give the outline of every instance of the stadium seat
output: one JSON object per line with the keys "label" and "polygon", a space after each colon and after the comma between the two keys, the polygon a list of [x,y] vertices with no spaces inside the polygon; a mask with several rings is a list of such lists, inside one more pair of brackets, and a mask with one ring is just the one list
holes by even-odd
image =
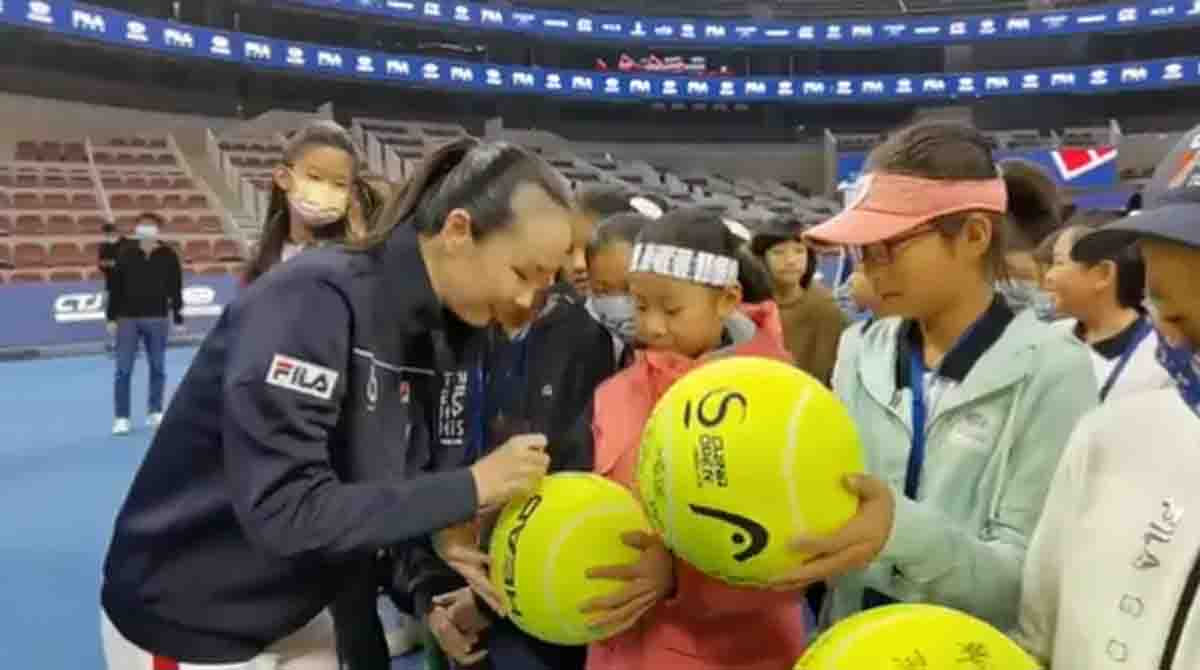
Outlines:
{"label": "stadium seat", "polygon": [[14,263],[15,267],[20,269],[45,267],[47,263],[47,253],[45,247],[40,244],[30,243],[22,243],[16,245],[14,249]]}
{"label": "stadium seat", "polygon": [[15,207],[14,203],[10,197],[6,192],[0,191],[0,209],[8,210],[11,207]]}
{"label": "stadium seat", "polygon": [[136,198],[136,208],[143,211],[154,211],[160,209],[160,200],[156,195],[145,193],[141,193]]}
{"label": "stadium seat", "polygon": [[77,189],[92,189],[94,185],[93,181],[90,177],[80,176],[73,176],[69,178],[69,187]]}
{"label": "stadium seat", "polygon": [[27,141],[19,141],[15,153],[15,159],[18,161],[37,161],[41,160],[40,152],[38,146],[35,142]]}
{"label": "stadium seat", "polygon": [[166,222],[165,232],[172,235],[191,234],[195,228],[195,224],[190,217],[184,216],[173,216]]}
{"label": "stadium seat", "polygon": [[74,163],[84,163],[88,162],[86,147],[83,143],[73,142],[64,145],[62,158],[63,162]]}
{"label": "stadium seat", "polygon": [[88,265],[94,265],[98,260],[100,244],[99,242],[88,242],[83,245],[82,252],[83,256],[86,260]]}
{"label": "stadium seat", "polygon": [[49,280],[66,282],[73,281],[84,281],[84,272],[77,270],[52,270],[49,275]]}
{"label": "stadium seat", "polygon": [[61,143],[56,141],[46,141],[41,144],[40,153],[43,161],[52,162],[57,162],[61,161],[63,154],[63,148]]}
{"label": "stadium seat", "polygon": [[38,236],[46,234],[46,227],[45,223],[40,215],[21,215],[17,217],[15,225],[13,229],[14,235],[21,236]]}
{"label": "stadium seat", "polygon": [[92,235],[101,234],[105,220],[99,216],[93,215],[85,215],[76,220],[76,224],[79,234],[88,235]]}
{"label": "stadium seat", "polygon": [[98,151],[94,152],[93,159],[96,164],[103,165],[113,165],[117,162],[113,154],[107,152]]}
{"label": "stadium seat", "polygon": [[201,194],[197,194],[188,196],[185,202],[184,208],[189,209],[206,209],[208,206],[208,201],[207,197]]}
{"label": "stadium seat", "polygon": [[41,272],[27,270],[12,273],[9,277],[9,283],[13,284],[32,283],[41,283],[47,280],[46,275]]}
{"label": "stadium seat", "polygon": [[77,244],[72,242],[54,242],[50,248],[48,258],[48,264],[52,267],[82,267],[90,264]]}
{"label": "stadium seat", "polygon": [[190,190],[195,188],[195,185],[192,179],[185,177],[176,177],[172,185],[172,188],[182,190]]}
{"label": "stadium seat", "polygon": [[128,144],[133,147],[146,147],[148,143],[144,138],[135,137],[128,140]]}
{"label": "stadium seat", "polygon": [[148,181],[145,187],[154,190],[170,190],[172,187],[172,182],[167,176],[153,176]]}
{"label": "stadium seat", "polygon": [[41,200],[43,209],[48,209],[63,210],[71,208],[70,200],[67,195],[59,193],[43,193]]}
{"label": "stadium seat", "polygon": [[81,193],[74,195],[71,199],[71,208],[78,210],[94,210],[98,208],[98,203],[95,195],[88,193]]}
{"label": "stadium seat", "polygon": [[12,234],[13,223],[7,215],[0,215],[0,236],[8,236]]}
{"label": "stadium seat", "polygon": [[123,147],[128,146],[126,138],[117,137],[112,139],[109,143],[110,146],[117,147]]}
{"label": "stadium seat", "polygon": [[85,279],[89,281],[103,281],[105,277],[104,276],[103,272],[97,269],[90,269],[85,272]]}
{"label": "stadium seat", "polygon": [[114,223],[119,233],[124,235],[128,235],[132,234],[136,225],[136,216],[122,216],[117,218]]}
{"label": "stadium seat", "polygon": [[209,234],[219,234],[223,232],[223,227],[219,218],[215,216],[201,216],[197,221],[197,232]]}
{"label": "stadium seat", "polygon": [[101,183],[104,188],[109,189],[118,189],[125,188],[125,183],[121,176],[112,174],[108,174],[101,177]]}
{"label": "stadium seat", "polygon": [[76,226],[75,221],[71,216],[63,215],[51,215],[46,222],[46,234],[64,236],[77,234],[78,230]]}
{"label": "stadium seat", "polygon": [[220,261],[238,261],[242,260],[242,253],[236,242],[230,239],[221,239],[214,244],[213,251],[213,256]]}
{"label": "stadium seat", "polygon": [[148,141],[148,146],[152,148],[167,148],[167,140],[164,138],[153,138]]}
{"label": "stadium seat", "polygon": [[157,157],[156,163],[161,166],[173,166],[177,164],[175,156],[171,154],[162,154]]}
{"label": "stadium seat", "polygon": [[185,243],[183,256],[186,262],[193,264],[202,263],[211,263],[214,259],[211,244],[206,240],[190,240]]}
{"label": "stadium seat", "polygon": [[7,244],[0,244],[0,269],[5,269],[10,270],[14,268],[11,247]]}
{"label": "stadium seat", "polygon": [[161,202],[161,209],[166,210],[178,210],[185,209],[184,201],[182,196],[178,194],[167,194],[162,197]]}
{"label": "stadium seat", "polygon": [[139,175],[130,175],[125,178],[123,188],[132,189],[142,189],[147,188],[148,184],[146,179]]}

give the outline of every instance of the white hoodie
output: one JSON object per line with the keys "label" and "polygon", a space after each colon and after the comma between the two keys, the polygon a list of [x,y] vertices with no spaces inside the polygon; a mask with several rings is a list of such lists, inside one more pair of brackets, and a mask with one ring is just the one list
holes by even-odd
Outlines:
{"label": "white hoodie", "polygon": [[[1116,397],[1081,420],[1063,455],[1026,558],[1018,640],[1053,670],[1197,670],[1200,666],[1200,601],[1196,601],[1196,582],[1200,582],[1200,419],[1186,406],[1173,388]],[[1174,647],[1173,662],[1164,666],[1165,655]]]}
{"label": "white hoodie", "polygon": [[[1127,394],[1168,387],[1172,384],[1168,374],[1156,359],[1157,338],[1152,331],[1147,337],[1143,338],[1131,355],[1127,363],[1115,379],[1107,397],[1109,401]],[[1098,387],[1102,388],[1113,373],[1120,359],[1106,358],[1089,345]],[[1075,336],[1078,321],[1074,319],[1062,319],[1054,324]]]}

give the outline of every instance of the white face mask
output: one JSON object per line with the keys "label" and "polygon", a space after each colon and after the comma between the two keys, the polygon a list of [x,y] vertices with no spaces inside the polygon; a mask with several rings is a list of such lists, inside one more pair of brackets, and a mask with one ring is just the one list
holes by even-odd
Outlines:
{"label": "white face mask", "polygon": [[302,177],[292,170],[292,188],[288,191],[287,196],[293,220],[311,227],[319,227],[331,224],[341,219],[347,214],[349,203],[349,190],[330,184],[319,182]]}
{"label": "white face mask", "polygon": [[594,296],[590,298],[592,310],[597,316],[600,323],[613,333],[628,341],[632,341],[636,334],[636,325],[635,318],[636,308],[632,297],[628,295],[613,295],[611,296]]}

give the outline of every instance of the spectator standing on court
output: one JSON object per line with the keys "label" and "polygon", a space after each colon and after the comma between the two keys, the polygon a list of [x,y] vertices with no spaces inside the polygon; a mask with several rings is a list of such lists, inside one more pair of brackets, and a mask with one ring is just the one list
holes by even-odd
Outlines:
{"label": "spectator standing on court", "polygon": [[109,280],[109,293],[106,311],[108,333],[116,338],[115,415],[113,434],[122,435],[131,432],[130,409],[130,384],[139,341],[144,345],[150,370],[147,425],[156,427],[162,418],[165,377],[164,358],[169,331],[168,316],[172,316],[176,325],[182,325],[182,271],[179,258],[173,249],[159,241],[159,234],[163,221],[156,213],[143,213],[138,218],[134,238],[137,243],[121,246]]}

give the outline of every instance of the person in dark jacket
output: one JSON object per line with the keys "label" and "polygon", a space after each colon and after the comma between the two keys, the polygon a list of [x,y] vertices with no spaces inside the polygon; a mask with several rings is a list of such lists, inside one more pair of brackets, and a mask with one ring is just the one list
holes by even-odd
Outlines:
{"label": "person in dark jacket", "polygon": [[481,508],[497,506],[537,485],[549,464],[545,435],[518,435],[470,467],[435,470],[426,422],[432,381],[461,355],[462,343],[503,305],[530,304],[556,273],[571,242],[571,196],[561,175],[535,155],[513,145],[461,139],[429,156],[403,194],[385,205],[381,222],[359,249],[323,248],[302,255],[256,280],[227,308],[197,353],[120,509],[102,573],[103,643],[109,669],[220,665],[223,670],[273,667],[283,641],[326,608],[350,583],[370,577],[377,554],[474,518]]}
{"label": "person in dark jacket", "polygon": [[99,244],[97,252],[97,266],[104,278],[106,293],[109,289],[109,284],[113,268],[119,255],[119,251],[129,240],[123,235],[118,235],[116,227],[113,223],[103,223],[102,230],[105,240]]}
{"label": "person in dark jacket", "polygon": [[[619,368],[606,330],[592,318],[580,300],[563,291],[549,292],[546,303],[538,312],[514,306],[499,312],[498,324],[474,340],[467,366],[445,373],[436,430],[438,446],[447,460],[470,463],[488,454],[512,434],[532,431],[547,434],[551,459],[550,471],[591,471],[593,458],[590,436],[591,415],[590,404],[596,388]],[[413,549],[406,558],[407,587],[419,614],[424,617],[443,652],[464,666],[488,657],[494,670],[569,670],[583,667],[587,649],[548,644],[526,635],[487,606],[487,598],[477,600],[468,583],[486,592],[486,556],[481,549],[439,556],[437,551]],[[480,518],[477,545],[487,547],[491,518]],[[463,625],[464,618],[479,625]]]}
{"label": "person in dark jacket", "polygon": [[115,417],[112,434],[123,435],[131,432],[130,409],[130,384],[139,341],[145,347],[149,371],[149,390],[147,424],[156,428],[162,419],[165,378],[165,353],[169,332],[168,316],[179,326],[183,323],[182,272],[179,257],[172,248],[160,242],[158,236],[163,220],[159,215],[147,212],[140,215],[135,230],[136,244],[120,244],[117,259],[110,272],[106,309],[107,329],[109,335],[116,338],[116,370],[114,386]]}

